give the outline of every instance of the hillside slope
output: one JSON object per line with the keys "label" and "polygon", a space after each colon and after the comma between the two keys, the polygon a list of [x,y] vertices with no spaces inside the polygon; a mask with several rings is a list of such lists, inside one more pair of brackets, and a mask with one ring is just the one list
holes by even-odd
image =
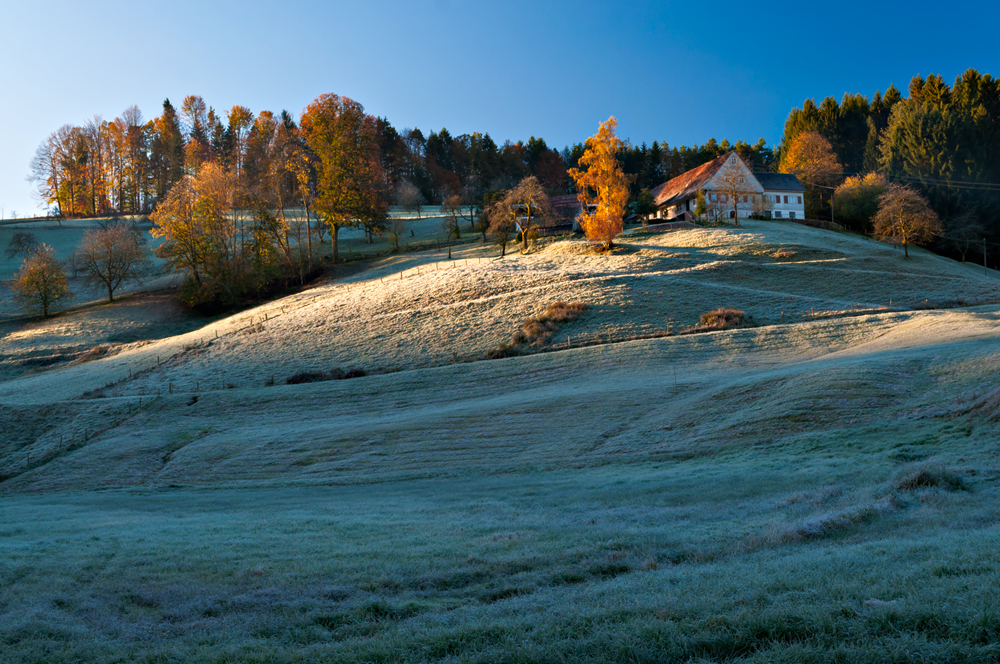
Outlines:
{"label": "hillside slope", "polygon": [[[466,248],[454,262],[435,252],[402,255],[382,260],[367,271],[247,311],[189,333],[155,342],[120,346],[112,357],[59,371],[59,381],[40,375],[0,384],[0,401],[71,399],[108,386],[105,395],[154,395],[173,391],[202,391],[227,387],[257,387],[301,371],[359,367],[367,371],[413,369],[481,359],[515,333],[523,321],[556,301],[582,301],[591,307],[582,317],[562,327],[547,344],[551,348],[657,336],[696,325],[700,313],[722,306],[741,308],[760,325],[807,322],[823,318],[929,307],[1000,303],[1000,281],[983,276],[974,269],[917,249],[907,261],[892,247],[863,238],[777,222],[747,222],[743,228],[727,227],[630,236],[615,255],[593,255],[582,241],[560,241],[528,255],[511,255],[503,259],[487,257],[485,248]],[[833,335],[815,343],[828,348],[854,344],[854,337]]]}
{"label": "hillside slope", "polygon": [[[1000,434],[1000,306],[996,282],[965,266],[919,251],[907,262],[891,248],[866,240],[776,222],[634,237],[614,256],[591,255],[580,243],[558,242],[532,254],[487,261],[469,249],[459,264],[428,253],[389,258],[368,271],[158,342],[125,342],[101,358],[0,382],[0,641],[5,661],[364,662],[568,662],[774,662],[995,661],[1000,637],[1000,467],[996,442]],[[555,299],[588,302],[584,316],[563,326],[548,345],[505,360],[478,359]],[[744,308],[760,326],[690,335],[654,336],[695,323],[700,312],[722,305]],[[296,370],[338,367],[395,367],[398,372],[288,386],[280,379]],[[42,324],[16,332],[24,350],[56,329]]]}

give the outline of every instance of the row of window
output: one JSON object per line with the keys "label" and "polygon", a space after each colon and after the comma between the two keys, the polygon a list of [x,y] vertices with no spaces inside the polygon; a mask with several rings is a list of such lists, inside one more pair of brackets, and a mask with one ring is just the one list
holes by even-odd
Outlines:
{"label": "row of window", "polygon": [[[769,201],[778,204],[782,204],[782,197],[783,199],[783,204],[789,204],[789,195],[768,195]],[[709,196],[709,200],[715,202],[715,201],[728,202],[728,195],[724,194],[717,195],[710,192]],[[738,196],[738,202],[747,203],[749,202],[749,196],[745,195],[742,196]],[[802,204],[802,195],[794,196],[794,195],[790,198],[797,199],[796,203],[800,205]]]}
{"label": "row of window", "polygon": [[[772,198],[773,202],[777,204],[782,204],[782,197],[783,199],[783,204],[789,204],[789,195],[774,195],[770,198]],[[802,205],[802,195],[792,196],[792,198],[797,199],[796,203]]]}
{"label": "row of window", "polygon": [[[796,215],[795,211],[788,211],[787,214],[788,214],[787,219],[796,219]],[[773,217],[778,219],[782,218],[782,211],[773,211]]]}

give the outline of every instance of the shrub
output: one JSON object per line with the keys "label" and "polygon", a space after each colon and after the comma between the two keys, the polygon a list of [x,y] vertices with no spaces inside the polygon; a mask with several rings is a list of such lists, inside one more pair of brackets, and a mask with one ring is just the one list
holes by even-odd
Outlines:
{"label": "shrub", "polygon": [[310,371],[298,371],[285,379],[285,384],[296,384],[347,379],[361,377],[368,375],[367,371],[358,367],[345,370],[339,368],[335,368],[328,372],[316,370]]}
{"label": "shrub", "polygon": [[715,329],[724,329],[743,326],[746,322],[745,311],[729,308],[720,308],[700,315],[700,321],[701,325]]}
{"label": "shrub", "polygon": [[286,378],[285,383],[290,385],[322,381],[326,379],[323,371],[298,371],[297,372]]}
{"label": "shrub", "polygon": [[753,326],[753,320],[741,310],[730,308],[720,308],[705,313],[700,316],[700,324],[696,326],[682,330],[679,334],[688,334]]}

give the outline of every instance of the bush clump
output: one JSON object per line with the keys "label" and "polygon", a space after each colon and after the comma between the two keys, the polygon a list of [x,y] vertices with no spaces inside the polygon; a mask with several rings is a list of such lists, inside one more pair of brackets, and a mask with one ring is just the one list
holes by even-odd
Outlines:
{"label": "bush clump", "polygon": [[320,370],[298,371],[285,379],[285,384],[297,384],[364,377],[369,374],[364,369],[355,367],[347,370],[339,368],[335,368],[328,372],[325,372]]}
{"label": "bush clump", "polygon": [[321,371],[298,371],[285,379],[285,384],[300,384],[313,382],[317,382],[325,380],[325,374]]}
{"label": "bush clump", "polygon": [[681,331],[680,334],[687,334],[747,327],[753,326],[753,321],[744,311],[732,308],[719,308],[705,313],[700,316],[699,325]]}

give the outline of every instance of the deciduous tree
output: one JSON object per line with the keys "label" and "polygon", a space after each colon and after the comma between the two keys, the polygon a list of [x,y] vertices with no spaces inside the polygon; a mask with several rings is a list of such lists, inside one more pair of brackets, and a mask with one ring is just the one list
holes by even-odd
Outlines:
{"label": "deciduous tree", "polygon": [[906,186],[891,184],[880,199],[879,209],[873,220],[873,232],[877,237],[900,244],[904,247],[904,255],[908,258],[908,246],[912,243],[924,243],[941,234],[942,227],[938,216],[929,206],[926,200],[914,189]]}
{"label": "deciduous tree", "polygon": [[985,239],[986,230],[979,217],[974,211],[967,210],[946,221],[944,225],[944,232],[947,237],[946,241],[948,245],[960,254],[963,263],[965,262],[967,253],[972,249],[978,246],[981,241]]}
{"label": "deciduous tree", "polygon": [[105,288],[110,302],[114,302],[114,293],[123,283],[140,279],[147,274],[151,265],[148,248],[136,228],[119,220],[98,229],[88,230],[84,235],[78,253],[86,279],[90,283]]}
{"label": "deciduous tree", "polygon": [[404,180],[399,183],[396,188],[395,195],[396,204],[408,211],[416,211],[419,220],[421,211],[421,207],[424,203],[424,198],[418,187],[408,181]]}
{"label": "deciduous tree", "polygon": [[763,193],[759,184],[737,154],[733,153],[722,166],[712,180],[712,187],[715,193],[722,197],[717,200],[720,212],[728,212],[735,225],[739,225],[740,204],[744,205],[744,210],[753,209],[754,201]]}
{"label": "deciduous tree", "polygon": [[356,224],[371,224],[384,221],[388,213],[387,189],[378,149],[378,135],[375,118],[365,113],[362,105],[350,99],[334,94],[324,94],[314,100],[304,111],[300,123],[306,143],[317,156],[317,195],[314,206],[331,230],[333,263],[338,261],[338,233],[340,228]]}
{"label": "deciduous tree", "polygon": [[867,231],[871,225],[871,219],[878,211],[880,199],[887,189],[889,184],[885,177],[877,173],[870,173],[863,176],[855,176],[849,177],[836,189],[834,197],[834,210],[837,221],[857,230]]}
{"label": "deciduous tree", "polygon": [[581,168],[571,168],[569,174],[577,188],[579,200],[585,211],[580,222],[589,240],[601,244],[604,249],[610,249],[616,236],[621,233],[624,215],[629,196],[629,185],[632,178],[624,173],[617,157],[625,144],[616,135],[617,119],[612,117],[600,125],[598,133],[587,139],[585,150],[578,163]]}
{"label": "deciduous tree", "polygon": [[501,257],[505,257],[506,247],[516,231],[516,212],[509,204],[505,195],[498,198],[484,210],[483,217],[489,221],[488,233],[493,234],[497,245],[501,247]]}
{"label": "deciduous tree", "polygon": [[39,244],[34,234],[26,231],[16,231],[12,236],[6,248],[5,253],[8,259],[27,258],[34,254],[38,250]]}
{"label": "deciduous tree", "polygon": [[547,218],[551,213],[548,196],[536,177],[528,176],[522,180],[504,196],[501,203],[507,206],[513,216],[513,221],[516,229],[520,235],[523,252],[528,250],[528,240],[533,237],[539,220]]}
{"label": "deciduous tree", "polygon": [[442,226],[445,231],[448,245],[448,260],[452,257],[451,253],[452,243],[453,239],[460,239],[460,231],[459,220],[461,217],[461,197],[456,194],[447,197],[441,207],[441,211],[443,215],[442,222]]}
{"label": "deciduous tree", "polygon": [[158,206],[151,216],[153,224],[151,233],[154,238],[162,238],[163,242],[156,248],[156,254],[167,261],[174,269],[188,269],[195,284],[202,284],[202,270],[208,251],[207,236],[202,225],[202,217],[196,213],[197,194],[194,176],[186,175],[172,187],[168,195]]}
{"label": "deciduous tree", "polygon": [[27,312],[40,312],[47,318],[51,308],[58,303],[72,299],[73,295],[69,287],[68,279],[62,266],[55,257],[53,249],[43,243],[34,254],[24,260],[21,268],[15,275],[12,287],[15,299]]}
{"label": "deciduous tree", "polygon": [[843,169],[832,149],[829,141],[816,131],[809,131],[801,133],[793,139],[787,150],[782,153],[780,172],[793,174],[809,184],[831,186],[836,185],[842,177]]}

